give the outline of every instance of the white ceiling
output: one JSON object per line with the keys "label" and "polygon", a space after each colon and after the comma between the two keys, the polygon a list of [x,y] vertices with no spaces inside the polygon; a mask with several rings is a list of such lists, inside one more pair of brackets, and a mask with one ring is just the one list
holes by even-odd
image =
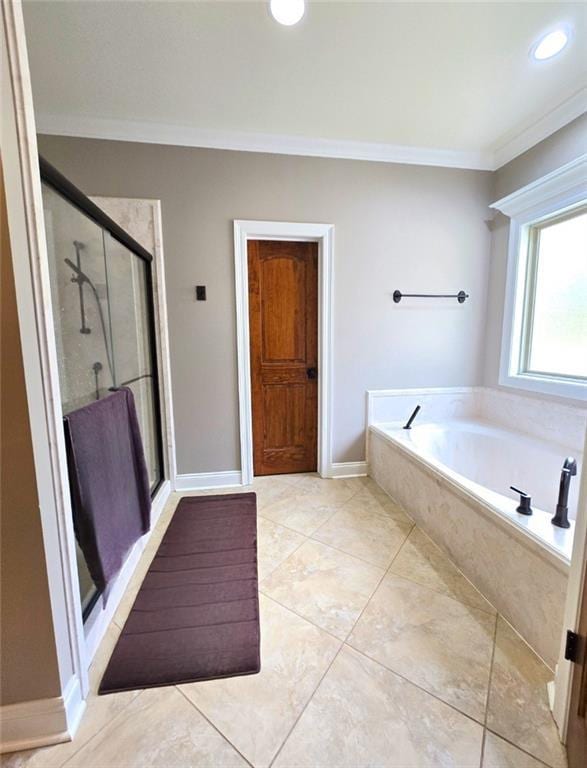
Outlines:
{"label": "white ceiling", "polygon": [[[295,27],[278,26],[268,14],[267,3],[61,1],[25,2],[25,17],[35,104],[40,130],[51,132],[313,154],[403,159],[469,167],[495,167],[578,115],[585,108],[587,7],[584,3],[357,3],[335,2],[310,3],[303,21]],[[527,53],[537,38],[557,22],[571,23],[575,39],[558,58],[538,64]]]}

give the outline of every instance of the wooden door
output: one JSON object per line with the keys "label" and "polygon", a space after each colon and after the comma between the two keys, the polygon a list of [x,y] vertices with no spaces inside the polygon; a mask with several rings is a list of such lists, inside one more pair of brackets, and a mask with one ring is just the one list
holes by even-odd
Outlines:
{"label": "wooden door", "polygon": [[304,242],[264,241],[248,241],[250,349],[252,390],[253,442],[254,475],[263,475],[315,471],[317,467],[317,386],[319,373],[317,366],[317,281],[317,244]]}
{"label": "wooden door", "polygon": [[578,640],[572,676],[571,691],[567,737],[568,763],[569,768],[585,768],[587,764],[587,568],[585,568],[583,581],[581,611],[579,621]]}

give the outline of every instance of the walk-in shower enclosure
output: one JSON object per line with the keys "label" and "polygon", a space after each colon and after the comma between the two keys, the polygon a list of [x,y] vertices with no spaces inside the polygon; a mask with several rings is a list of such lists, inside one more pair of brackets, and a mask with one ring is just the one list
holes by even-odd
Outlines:
{"label": "walk-in shower enclosure", "polygon": [[[63,415],[108,394],[112,387],[128,386],[133,391],[145,451],[152,496],[163,479],[163,468],[159,389],[156,353],[152,279],[152,256],[47,162],[41,158],[40,162],[55,336],[57,349]],[[78,547],[78,565],[82,606],[86,618],[98,596],[81,553]]]}

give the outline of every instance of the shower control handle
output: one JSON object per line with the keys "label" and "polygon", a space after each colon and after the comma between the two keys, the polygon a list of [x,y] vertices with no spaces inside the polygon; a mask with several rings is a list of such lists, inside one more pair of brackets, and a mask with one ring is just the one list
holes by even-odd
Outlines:
{"label": "shower control handle", "polygon": [[519,505],[516,509],[517,512],[524,515],[529,516],[533,514],[533,511],[531,507],[531,497],[523,491],[513,486],[509,488],[520,495],[520,501]]}

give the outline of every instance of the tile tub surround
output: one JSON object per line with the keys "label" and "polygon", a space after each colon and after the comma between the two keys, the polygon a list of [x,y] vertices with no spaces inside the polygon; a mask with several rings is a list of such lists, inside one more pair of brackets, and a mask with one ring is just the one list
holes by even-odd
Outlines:
{"label": "tile tub surround", "polygon": [[[564,758],[547,705],[545,682],[552,677],[550,671],[454,565],[372,479],[322,480],[314,475],[255,479],[252,489],[258,493],[258,552],[259,556],[262,669],[259,675],[99,696],[96,689],[130,608],[181,494],[173,494],[157,524],[124,598],[93,662],[87,712],[73,742],[0,757],[1,768],[57,768],[80,765],[89,768],[142,768],[146,766],[181,766],[277,768],[481,768],[564,768]],[[290,521],[297,526],[307,501],[322,519],[325,506],[332,507],[329,520],[303,520],[304,534],[287,526]],[[279,523],[264,516],[278,502]],[[357,575],[351,591],[343,574]],[[267,593],[274,588],[279,591],[278,599]],[[319,554],[311,564],[308,553]]]}
{"label": "tile tub surround", "polygon": [[418,403],[423,408],[415,421],[438,422],[454,419],[477,419],[518,431],[549,443],[562,443],[576,454],[582,454],[585,431],[587,427],[587,404],[576,401],[569,404],[532,395],[522,395],[501,389],[485,387],[454,387],[446,388],[372,390],[367,392],[367,425],[397,423],[404,424]]}
{"label": "tile tub surround", "polygon": [[416,456],[370,427],[368,436],[369,450],[369,471],[372,478],[409,513],[419,527],[431,537],[493,606],[506,618],[553,670],[558,657],[568,576],[568,565],[531,541],[527,536],[500,518],[486,506]]}

